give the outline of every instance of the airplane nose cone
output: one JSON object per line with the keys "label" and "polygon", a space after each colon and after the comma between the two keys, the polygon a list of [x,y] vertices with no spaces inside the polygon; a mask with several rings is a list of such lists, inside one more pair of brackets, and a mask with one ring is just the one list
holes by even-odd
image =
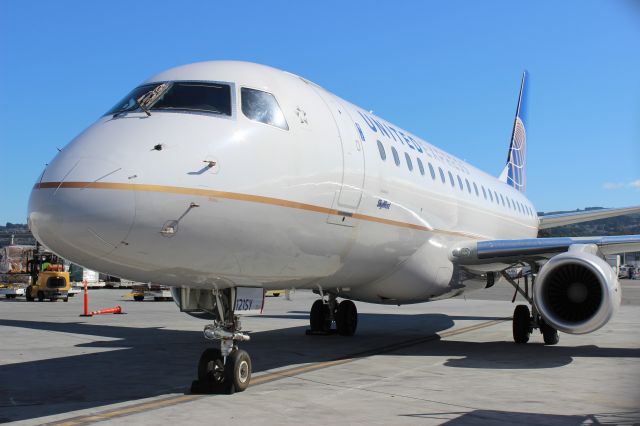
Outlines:
{"label": "airplane nose cone", "polygon": [[130,175],[117,164],[102,159],[82,158],[75,160],[55,161],[45,171],[41,180],[33,188],[29,202],[28,217],[30,228],[38,240],[55,252],[68,259],[86,266],[96,265],[96,260],[107,258],[123,245],[132,226],[135,215],[135,196],[129,181]]}

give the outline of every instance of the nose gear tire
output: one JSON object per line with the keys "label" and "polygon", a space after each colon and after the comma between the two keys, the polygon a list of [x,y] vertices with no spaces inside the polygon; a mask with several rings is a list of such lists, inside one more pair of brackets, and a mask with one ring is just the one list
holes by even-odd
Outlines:
{"label": "nose gear tire", "polygon": [[191,392],[196,394],[205,393],[222,393],[225,389],[225,371],[224,360],[219,349],[215,348],[209,348],[202,353],[198,364],[198,380],[193,381],[191,387]]}
{"label": "nose gear tire", "polygon": [[243,392],[248,386],[251,379],[251,371],[252,369],[251,360],[247,352],[240,349],[236,349],[229,354],[225,367],[225,380],[232,388],[231,392]]}

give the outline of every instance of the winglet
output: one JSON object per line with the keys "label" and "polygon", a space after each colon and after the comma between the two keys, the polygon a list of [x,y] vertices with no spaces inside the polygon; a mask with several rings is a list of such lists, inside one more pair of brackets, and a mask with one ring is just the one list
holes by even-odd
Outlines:
{"label": "winglet", "polygon": [[511,186],[524,193],[526,188],[526,106],[527,98],[526,94],[527,90],[527,72],[523,71],[514,123],[510,145],[507,159],[507,163],[501,174],[499,179]]}

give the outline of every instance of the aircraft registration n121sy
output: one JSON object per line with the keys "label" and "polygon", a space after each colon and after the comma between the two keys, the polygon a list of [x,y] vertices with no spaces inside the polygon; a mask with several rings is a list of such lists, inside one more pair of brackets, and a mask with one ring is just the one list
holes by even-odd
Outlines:
{"label": "aircraft registration n121sy", "polygon": [[530,304],[515,307],[512,332],[516,343],[526,343],[534,327],[540,329],[547,344],[558,343],[558,330],[570,333],[587,333],[604,326],[619,305],[621,294],[617,277],[603,258],[605,254],[640,250],[640,236],[536,239],[539,229],[640,211],[639,207],[540,217],[526,195],[525,74],[522,81],[506,168],[496,179],[410,133],[326,91],[304,78],[265,66],[245,62],[213,61],[186,65],[165,71],[144,82],[57,154],[33,188],[29,205],[29,225],[37,239],[56,253],[82,266],[129,279],[172,286],[176,303],[185,313],[214,320],[204,328],[205,338],[221,340],[220,347],[202,353],[192,391],[242,391],[251,378],[251,357],[237,345],[250,337],[241,331],[238,314],[262,310],[264,289],[300,288],[313,289],[321,296],[310,309],[310,330],[318,334],[335,328],[340,335],[353,335],[358,322],[354,300],[384,304],[418,303],[457,296],[464,291],[490,287],[503,280],[515,286]]}

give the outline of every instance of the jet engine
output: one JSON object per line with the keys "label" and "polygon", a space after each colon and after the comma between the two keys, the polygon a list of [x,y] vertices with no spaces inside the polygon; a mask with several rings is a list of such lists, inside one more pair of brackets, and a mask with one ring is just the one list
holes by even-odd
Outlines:
{"label": "jet engine", "polygon": [[591,252],[595,247],[582,246],[578,247],[572,246],[569,251],[552,257],[540,270],[534,288],[534,301],[539,313],[548,324],[561,331],[572,334],[581,334],[593,332],[607,323],[620,305],[621,299],[621,292],[619,283],[615,274],[610,266],[601,258]]}

